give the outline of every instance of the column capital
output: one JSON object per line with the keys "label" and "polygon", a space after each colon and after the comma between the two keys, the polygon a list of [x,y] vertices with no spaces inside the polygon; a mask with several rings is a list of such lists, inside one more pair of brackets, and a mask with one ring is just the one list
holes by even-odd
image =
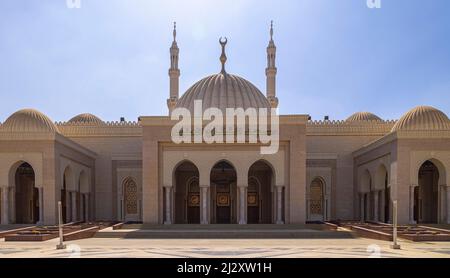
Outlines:
{"label": "column capital", "polygon": [[412,188],[418,187],[418,184],[411,184],[410,187],[414,187]]}
{"label": "column capital", "polygon": [[210,187],[209,183],[208,185],[199,185],[200,188],[209,188]]}
{"label": "column capital", "polygon": [[164,184],[163,187],[166,188],[172,188],[173,186],[174,185],[170,185]]}
{"label": "column capital", "polygon": [[275,185],[276,188],[281,188],[285,187],[285,185]]}
{"label": "column capital", "polygon": [[439,186],[444,187],[450,187],[450,184],[442,184]]}

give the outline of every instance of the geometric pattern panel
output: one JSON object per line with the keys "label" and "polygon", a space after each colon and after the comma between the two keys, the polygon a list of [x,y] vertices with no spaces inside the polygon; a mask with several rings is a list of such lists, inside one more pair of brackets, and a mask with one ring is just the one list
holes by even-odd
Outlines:
{"label": "geometric pattern panel", "polygon": [[127,179],[124,186],[125,192],[125,211],[127,215],[130,214],[136,214],[138,213],[137,196],[137,186],[135,182],[131,179]]}

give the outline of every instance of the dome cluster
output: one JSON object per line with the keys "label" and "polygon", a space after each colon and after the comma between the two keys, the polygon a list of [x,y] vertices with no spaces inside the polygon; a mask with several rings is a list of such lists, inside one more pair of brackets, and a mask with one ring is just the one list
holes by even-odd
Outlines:
{"label": "dome cluster", "polygon": [[[406,113],[396,122],[391,131],[391,132],[400,131],[421,131],[444,130],[450,130],[450,121],[446,114],[439,110],[433,107],[429,106],[419,106],[414,108]],[[379,117],[369,112],[357,112],[346,119],[346,122],[352,123],[353,122],[382,122],[383,120]]]}
{"label": "dome cluster", "polygon": [[[37,110],[33,109],[23,109],[14,113],[6,119],[6,121],[0,126],[0,130],[8,132],[38,133],[58,133],[60,132],[54,122],[47,116],[41,112]],[[95,125],[101,125],[105,124],[103,121],[94,115],[87,113],[75,116],[68,122],[72,124]]]}

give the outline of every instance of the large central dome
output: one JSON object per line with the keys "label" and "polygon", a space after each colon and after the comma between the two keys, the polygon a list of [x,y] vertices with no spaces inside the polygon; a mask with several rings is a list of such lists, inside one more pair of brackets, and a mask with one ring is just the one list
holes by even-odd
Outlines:
{"label": "large central dome", "polygon": [[241,77],[223,72],[222,73],[211,75],[199,81],[189,88],[186,92],[178,101],[176,107],[181,107],[189,109],[193,114],[194,106],[194,100],[203,100],[203,110],[212,107],[218,108],[224,112],[226,108],[243,108],[244,110],[248,108],[266,108],[270,109],[270,104],[266,98],[252,83]]}

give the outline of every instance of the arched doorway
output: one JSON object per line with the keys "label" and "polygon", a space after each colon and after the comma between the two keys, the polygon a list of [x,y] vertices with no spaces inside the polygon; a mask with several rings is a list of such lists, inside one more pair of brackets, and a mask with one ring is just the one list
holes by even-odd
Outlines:
{"label": "arched doorway", "polygon": [[79,181],[79,203],[80,209],[78,213],[79,217],[79,219],[85,222],[89,221],[89,206],[88,201],[89,203],[89,197],[88,199],[90,189],[89,186],[89,179],[88,175],[85,170],[84,170],[80,172]]}
{"label": "arched doorway", "polygon": [[210,174],[211,190],[211,207],[212,223],[224,224],[237,223],[236,205],[237,203],[236,198],[237,194],[236,181],[236,170],[231,164],[226,161],[220,161],[213,167]]}
{"label": "arched doorway", "polygon": [[250,167],[248,175],[247,202],[247,224],[254,224],[259,223],[264,224],[273,223],[272,209],[273,193],[272,186],[273,177],[272,168],[268,164],[263,161],[257,161]]}
{"label": "arched doorway", "polygon": [[178,166],[174,172],[175,186],[174,195],[175,193],[175,224],[200,224],[200,197],[199,176],[199,172],[196,166],[192,162],[186,161]]}
{"label": "arched doorway", "polygon": [[61,193],[60,197],[61,199],[62,213],[63,223],[67,223],[70,222],[71,218],[71,202],[70,198],[69,185],[72,181],[72,171],[70,167],[66,167],[63,174],[63,185],[61,189]]}
{"label": "arched doorway", "polygon": [[123,182],[123,208],[124,220],[127,221],[137,221],[139,220],[138,197],[138,187],[135,181],[131,177],[127,177]]}
{"label": "arched doorway", "polygon": [[31,165],[25,162],[24,161],[17,169],[15,173],[15,222],[19,224],[28,224],[37,223],[39,220],[39,192],[35,185],[35,174],[33,169]]}
{"label": "arched doorway", "polygon": [[364,222],[365,221],[367,221],[371,219],[371,205],[372,178],[370,173],[366,168],[362,174],[360,178],[360,186],[359,184],[360,196],[361,200],[360,201],[360,220]]}
{"label": "arched doorway", "polygon": [[309,194],[309,221],[321,221],[325,220],[325,199],[324,201],[325,184],[321,178],[316,178],[310,183]]}
{"label": "arched doorway", "polygon": [[422,164],[419,170],[418,177],[418,186],[414,190],[414,220],[418,223],[438,223],[439,195],[439,189],[438,185],[439,177],[439,171],[435,164],[428,160]]}

